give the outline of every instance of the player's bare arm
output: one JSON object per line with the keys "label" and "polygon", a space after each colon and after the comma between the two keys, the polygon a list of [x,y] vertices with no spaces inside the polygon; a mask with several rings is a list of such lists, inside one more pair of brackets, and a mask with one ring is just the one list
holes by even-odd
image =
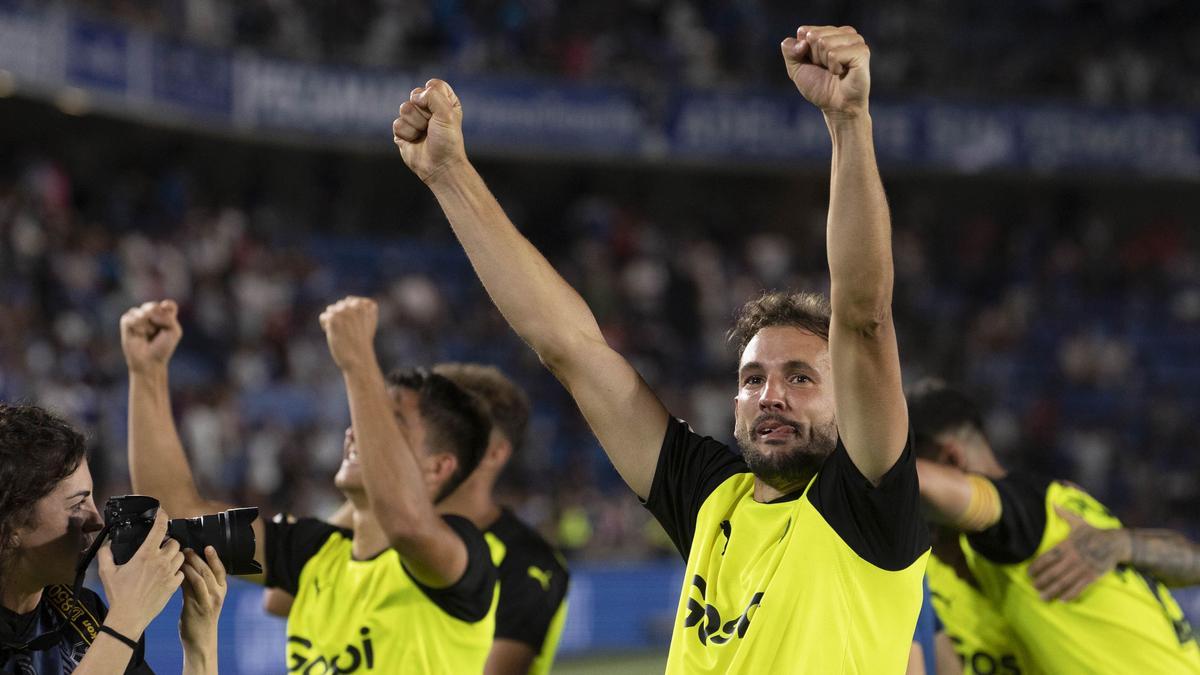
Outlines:
{"label": "player's bare arm", "polygon": [[398,551],[410,573],[424,584],[437,588],[450,586],[461,578],[468,564],[466,544],[442,519],[437,512],[413,450],[398,426],[384,376],[378,365],[373,344],[378,322],[378,306],[368,298],[348,297],[329,306],[319,317],[333,359],[342,372],[348,395],[351,417],[369,506],[392,546]]}
{"label": "player's bare arm", "polygon": [[863,38],[851,27],[803,26],[780,44],[787,71],[804,98],[822,110],[831,136],[833,149],[827,243],[831,283],[832,316],[829,339],[839,433],[853,461],[866,478],[875,483],[894,465],[906,443],[908,422],[891,308],[893,281],[890,215],[875,159],[868,103],[870,83],[870,51]]}
{"label": "player's bare arm", "polygon": [[1175,531],[1156,529],[1102,529],[1093,527],[1076,514],[1056,507],[1060,516],[1069,522],[1071,533],[1068,538],[1040,556],[1030,565],[1029,573],[1043,600],[1071,601],[1076,598],[1095,581],[1121,564],[1127,564],[1149,573],[1168,586],[1185,586],[1200,584],[1200,546]]}
{"label": "player's bare arm", "polygon": [[920,485],[921,498],[930,516],[936,522],[966,532],[979,532],[996,523],[1001,515],[1001,504],[997,490],[988,478],[925,459],[917,459],[916,463]]}
{"label": "player's bare arm", "polygon": [[[177,304],[171,300],[145,303],[126,312],[120,320],[121,342],[129,376],[128,460],[133,491],[158,498],[164,509],[176,517],[188,518],[223,511],[233,506],[203,498],[199,493],[172,415],[168,373],[169,362],[182,336]],[[258,518],[252,524],[256,541],[255,560],[262,564],[265,559],[263,518]],[[242,577],[261,584],[264,580],[263,574]]]}
{"label": "player's bare arm", "polygon": [[528,672],[537,655],[532,647],[521,641],[499,638],[494,641],[485,666],[484,675],[523,675]]}
{"label": "player's bare arm", "polygon": [[491,298],[511,326],[528,343],[571,394],[620,475],[639,496],[648,497],[668,419],[666,409],[630,364],[608,346],[589,307],[531,243],[515,228],[466,157],[461,128],[463,111],[459,100],[447,83],[431,79],[425,86],[414,89],[393,124],[394,140],[406,164],[432,190]]}

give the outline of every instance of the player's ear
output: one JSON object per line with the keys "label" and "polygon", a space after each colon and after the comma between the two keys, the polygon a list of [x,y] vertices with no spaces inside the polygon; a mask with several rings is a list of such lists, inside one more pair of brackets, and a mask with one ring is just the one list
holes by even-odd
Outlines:
{"label": "player's ear", "polygon": [[938,442],[939,451],[938,460],[941,463],[950,465],[962,470],[967,470],[967,460],[964,445],[957,441],[952,439],[939,439]]}

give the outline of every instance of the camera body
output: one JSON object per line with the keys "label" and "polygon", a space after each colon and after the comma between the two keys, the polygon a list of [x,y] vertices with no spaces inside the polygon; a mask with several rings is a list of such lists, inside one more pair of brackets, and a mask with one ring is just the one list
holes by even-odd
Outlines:
{"label": "camera body", "polygon": [[[182,548],[202,552],[206,546],[212,545],[229,574],[241,575],[262,573],[262,568],[254,559],[256,540],[252,525],[258,514],[258,508],[232,508],[222,513],[205,515],[189,518],[171,519],[168,524],[167,536],[178,541]],[[158,500],[144,495],[111,496],[105,504],[104,513],[111,543],[111,550],[115,564],[124,564],[133,556],[149,533],[156,517],[159,506]]]}

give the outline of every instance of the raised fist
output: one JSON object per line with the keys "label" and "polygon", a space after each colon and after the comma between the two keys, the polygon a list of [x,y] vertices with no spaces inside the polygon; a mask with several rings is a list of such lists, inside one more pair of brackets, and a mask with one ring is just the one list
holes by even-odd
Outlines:
{"label": "raised fist", "polygon": [[330,350],[335,362],[341,370],[345,371],[373,363],[375,358],[373,342],[378,322],[378,306],[373,300],[361,297],[349,296],[328,306],[318,319],[325,333]]}
{"label": "raised fist", "polygon": [[431,78],[424,87],[413,88],[409,99],[400,106],[399,115],[393,122],[393,132],[394,140],[405,163],[423,182],[428,183],[454,164],[466,161],[461,125],[463,117],[461,103],[449,84],[441,80]]}
{"label": "raised fist", "polygon": [[172,299],[156,302],[147,302],[129,310],[121,317],[120,324],[121,344],[129,372],[142,373],[156,367],[165,367],[182,337],[182,330],[177,317],[178,307]]}
{"label": "raised fist", "polygon": [[801,26],[794,37],[787,38],[780,44],[788,74],[804,97],[828,115],[841,115],[854,116],[867,111],[870,82],[869,65],[870,51],[863,38],[853,27]]}

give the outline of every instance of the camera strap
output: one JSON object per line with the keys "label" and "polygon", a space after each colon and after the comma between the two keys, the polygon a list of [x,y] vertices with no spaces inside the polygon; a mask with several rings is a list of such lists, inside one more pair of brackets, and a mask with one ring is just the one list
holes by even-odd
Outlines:
{"label": "camera strap", "polygon": [[72,588],[73,595],[77,595],[82,587],[83,582],[88,568],[98,552],[111,530],[111,524],[106,523],[98,533],[91,545],[81,558],[76,568],[76,577]]}
{"label": "camera strap", "polygon": [[68,625],[76,632],[85,644],[89,645],[98,637],[101,621],[77,599],[73,587],[63,584],[47,586],[43,591],[43,597],[52,609],[64,619],[65,623],[22,643],[0,643],[0,652],[16,653],[45,651],[61,644]]}

